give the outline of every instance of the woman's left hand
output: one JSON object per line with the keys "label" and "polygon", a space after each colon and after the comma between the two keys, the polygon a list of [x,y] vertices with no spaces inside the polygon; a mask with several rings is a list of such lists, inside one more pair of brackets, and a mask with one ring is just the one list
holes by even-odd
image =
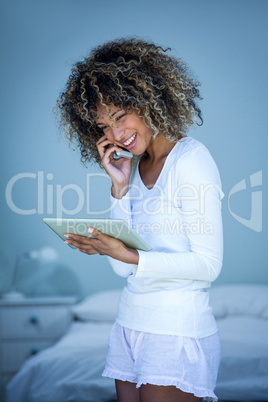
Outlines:
{"label": "woman's left hand", "polygon": [[89,228],[88,232],[95,237],[94,238],[90,238],[83,236],[73,234],[69,233],[66,234],[67,239],[65,242],[76,247],[80,251],[86,254],[91,255],[98,254],[102,255],[106,255],[126,263],[133,264],[138,264],[139,256],[137,250],[129,248],[122,243],[121,241],[117,239],[104,234],[100,232],[94,228]]}

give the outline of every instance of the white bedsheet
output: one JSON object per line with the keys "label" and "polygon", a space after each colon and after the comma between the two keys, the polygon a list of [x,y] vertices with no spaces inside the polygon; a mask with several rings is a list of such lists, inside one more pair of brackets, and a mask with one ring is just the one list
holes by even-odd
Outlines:
{"label": "white bedsheet", "polygon": [[239,401],[243,400],[264,401],[268,401],[268,320],[251,316],[236,315],[217,320],[221,338],[222,350],[222,355],[217,384],[215,392],[218,397],[223,400]]}
{"label": "white bedsheet", "polygon": [[7,390],[7,402],[55,402],[80,401],[101,402],[116,399],[116,395],[114,383],[112,379],[102,377],[101,374],[103,370],[107,348],[107,343],[110,330],[112,324],[73,322],[71,327],[67,334],[55,345],[43,351],[27,360],[21,369],[8,385]]}

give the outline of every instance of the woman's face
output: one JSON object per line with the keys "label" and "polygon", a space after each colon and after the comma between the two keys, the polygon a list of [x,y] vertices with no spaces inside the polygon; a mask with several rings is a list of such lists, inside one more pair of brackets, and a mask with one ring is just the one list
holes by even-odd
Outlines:
{"label": "woman's face", "polygon": [[152,130],[147,127],[143,119],[135,112],[126,112],[118,107],[113,105],[109,105],[109,110],[111,118],[109,117],[109,113],[103,105],[97,104],[97,116],[95,119],[96,124],[102,129],[104,134],[108,140],[119,146],[127,149],[135,155],[142,155],[148,147],[152,139]]}

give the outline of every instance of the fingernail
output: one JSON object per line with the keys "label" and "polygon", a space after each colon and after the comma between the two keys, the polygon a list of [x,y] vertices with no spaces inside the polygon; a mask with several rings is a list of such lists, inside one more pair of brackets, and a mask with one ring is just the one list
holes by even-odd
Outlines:
{"label": "fingernail", "polygon": [[94,229],[91,227],[88,228],[88,233],[92,233]]}
{"label": "fingernail", "polygon": [[69,238],[69,235],[66,234],[63,236]]}

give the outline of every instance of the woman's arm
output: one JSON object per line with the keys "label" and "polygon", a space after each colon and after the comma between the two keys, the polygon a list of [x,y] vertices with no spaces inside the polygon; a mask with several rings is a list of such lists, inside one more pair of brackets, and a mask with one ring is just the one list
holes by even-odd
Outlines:
{"label": "woman's arm", "polygon": [[[110,219],[124,219],[131,227],[132,225],[131,209],[130,204],[129,191],[121,199],[117,199],[113,197],[111,192],[111,200]],[[130,264],[120,261],[108,256],[108,260],[114,271],[118,275],[122,277],[128,277],[133,271],[133,263]]]}
{"label": "woman's arm", "polygon": [[[179,213],[180,224],[180,228],[184,228],[185,233],[188,239],[189,251],[185,252],[165,252],[149,251],[151,252],[138,251],[139,255],[139,263],[134,269],[134,275],[142,277],[197,280],[210,282],[215,280],[219,274],[222,266],[223,252],[223,239],[221,205],[221,200],[224,195],[221,189],[221,183],[219,173],[216,165],[211,155],[203,150],[199,150],[182,157],[177,164],[177,184],[180,191],[177,191],[180,214]],[[203,221],[203,226],[197,224]]]}

